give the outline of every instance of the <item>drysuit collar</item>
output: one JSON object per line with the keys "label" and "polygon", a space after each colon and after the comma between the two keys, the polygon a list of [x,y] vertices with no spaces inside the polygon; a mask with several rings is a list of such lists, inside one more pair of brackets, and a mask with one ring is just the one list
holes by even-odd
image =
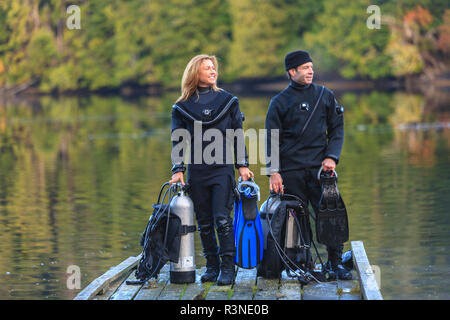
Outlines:
{"label": "drysuit collar", "polygon": [[204,87],[197,86],[199,87],[197,87],[199,94],[205,94],[210,92],[211,91],[211,87],[210,86]]}
{"label": "drysuit collar", "polygon": [[295,89],[298,90],[304,90],[310,87],[312,85],[310,84],[304,85],[296,82],[292,80],[291,79],[289,86],[290,86]]}

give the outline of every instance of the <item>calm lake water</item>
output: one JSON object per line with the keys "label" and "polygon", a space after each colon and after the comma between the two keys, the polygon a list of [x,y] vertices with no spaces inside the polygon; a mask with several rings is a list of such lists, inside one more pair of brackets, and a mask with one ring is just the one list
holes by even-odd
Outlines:
{"label": "calm lake water", "polygon": [[[80,267],[82,288],[111,267],[140,252],[139,241],[160,188],[170,177],[170,110],[177,94],[168,94],[160,97],[125,100],[119,97],[68,97],[59,99],[43,97],[36,101],[19,101],[0,104],[0,299],[72,299],[80,290],[67,289],[68,267]],[[345,108],[345,141],[341,161],[338,166],[339,186],[349,212],[350,240],[363,240],[371,264],[381,267],[381,292],[385,299],[450,299],[450,196],[450,114],[448,95],[427,98],[418,94],[373,91],[366,93],[340,93],[337,98]],[[246,117],[244,128],[263,128],[266,110],[271,97],[240,97],[240,106]],[[260,174],[260,166],[254,165],[252,169],[262,190],[261,199],[268,197],[268,179]],[[198,240],[196,266],[205,265]]]}

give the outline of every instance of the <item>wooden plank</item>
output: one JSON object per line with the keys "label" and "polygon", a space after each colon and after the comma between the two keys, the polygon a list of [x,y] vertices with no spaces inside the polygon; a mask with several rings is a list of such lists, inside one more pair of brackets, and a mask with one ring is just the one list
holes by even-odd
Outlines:
{"label": "wooden plank", "polygon": [[180,300],[187,286],[187,284],[177,284],[168,282],[161,292],[161,293],[157,299],[158,300]]}
{"label": "wooden plank", "polygon": [[111,297],[120,287],[133,271],[133,269],[125,273],[117,279],[110,283],[108,283],[110,284],[92,299],[94,300],[109,300]]}
{"label": "wooden plank", "polygon": [[215,283],[215,284],[211,285],[205,297],[205,300],[228,300],[230,296],[231,296],[233,292],[232,289],[232,285],[228,285],[220,286]]}
{"label": "wooden plank", "polygon": [[[130,285],[126,284],[126,281],[123,281],[121,285],[117,290],[110,298],[110,300],[132,300],[143,285]],[[135,281],[137,280],[133,271],[128,278],[125,280]]]}
{"label": "wooden plank", "polygon": [[291,279],[284,270],[280,279],[266,279],[256,277],[256,269],[247,269],[237,268],[234,284],[227,286],[219,286],[209,283],[203,284],[199,281],[203,270],[197,270],[195,283],[183,285],[175,284],[170,284],[169,263],[162,268],[158,279],[143,286],[128,286],[124,281],[128,276],[128,280],[135,280],[133,269],[138,264],[140,256],[130,257],[118,265],[112,268],[92,282],[76,296],[74,300],[104,299],[119,300],[130,300],[134,298],[138,300],[165,299],[175,299],[192,300],[196,299],[221,300],[233,299],[248,300],[253,299],[308,300],[312,299],[325,300],[356,300],[361,298],[371,300],[383,300],[375,278],[374,271],[369,263],[362,241],[353,241],[351,243],[355,268],[354,275],[354,280],[319,283],[312,282],[305,286],[301,286],[297,279]]}
{"label": "wooden plank", "polygon": [[158,278],[154,282],[149,281],[143,286],[141,288],[133,300],[157,300],[160,295],[162,291],[169,281],[170,276],[169,272],[170,268],[169,264],[166,264],[160,271]]}
{"label": "wooden plank", "polygon": [[292,278],[288,276],[285,270],[283,270],[280,280],[280,285],[278,291],[278,300],[301,300],[301,286],[298,280],[294,278]]}
{"label": "wooden plank", "polygon": [[325,282],[319,283],[315,282],[311,282],[304,286],[303,287],[303,291],[302,300],[339,300],[337,281],[332,281],[330,282]]}
{"label": "wooden plank", "polygon": [[181,298],[181,300],[203,300],[205,299],[206,289],[196,281],[196,283],[194,284],[189,285],[186,289],[184,294]]}
{"label": "wooden plank", "polygon": [[[206,293],[205,300],[228,300],[233,293],[232,286],[233,288],[233,284],[221,286],[217,285],[217,283],[215,283],[210,286],[208,291]],[[236,273],[235,271],[235,275],[236,277]]]}
{"label": "wooden plank", "polygon": [[195,283],[189,284],[185,290],[183,296],[182,294],[181,300],[200,300],[204,299],[206,292],[207,287],[202,284],[200,279],[202,274],[206,271],[206,267],[202,267],[201,269],[197,269],[196,272],[196,279]]}
{"label": "wooden plank", "polygon": [[256,292],[256,277],[257,279],[256,272],[257,274],[256,268],[250,269],[237,268],[237,271],[233,287],[232,286],[233,293],[230,299],[233,300],[252,300],[255,292]]}
{"label": "wooden plank", "polygon": [[351,244],[355,266],[359,276],[360,280],[362,297],[366,300],[383,300],[381,293],[375,278],[373,270],[370,264],[365,251],[362,241],[352,241]]}
{"label": "wooden plank", "polygon": [[126,272],[127,272],[139,263],[140,255],[135,257],[130,257],[118,265],[112,268],[92,282],[75,297],[74,300],[89,300],[93,298],[103,290],[105,290],[109,284],[118,278]]}
{"label": "wooden plank", "polygon": [[274,279],[267,279],[262,277],[258,277],[257,280],[257,289],[254,295],[254,300],[274,300],[278,299],[279,295],[278,297],[279,280],[278,278]]}
{"label": "wooden plank", "polygon": [[353,280],[337,280],[337,285],[338,289],[339,300],[361,300],[360,284],[359,280],[357,276],[353,276]]}
{"label": "wooden plank", "polygon": [[[169,281],[162,291],[160,295],[157,299],[160,300],[179,300],[184,296],[185,292],[185,290],[192,284],[182,284],[172,283]],[[196,270],[196,278],[198,278],[198,270]],[[169,274],[170,276],[170,272],[169,270]]]}

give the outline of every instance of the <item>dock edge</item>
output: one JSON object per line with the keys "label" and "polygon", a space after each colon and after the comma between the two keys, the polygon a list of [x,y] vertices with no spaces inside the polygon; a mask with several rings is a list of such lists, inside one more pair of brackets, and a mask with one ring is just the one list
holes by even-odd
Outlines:
{"label": "dock edge", "polygon": [[133,268],[137,265],[142,255],[137,256],[132,256],[128,258],[115,267],[113,267],[105,273],[94,280],[77,295],[73,300],[90,300],[96,296],[100,291],[104,289],[112,282],[119,277]]}
{"label": "dock edge", "polygon": [[357,271],[360,279],[362,299],[366,300],[383,300],[379,287],[376,280],[374,272],[370,264],[362,241],[352,241],[351,244],[353,255],[354,264]]}

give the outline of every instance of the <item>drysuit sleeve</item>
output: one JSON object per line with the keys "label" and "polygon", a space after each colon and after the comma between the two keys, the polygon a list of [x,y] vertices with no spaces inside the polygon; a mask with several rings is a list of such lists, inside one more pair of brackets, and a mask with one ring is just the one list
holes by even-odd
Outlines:
{"label": "drysuit sleeve", "polygon": [[342,150],[344,138],[344,127],[343,108],[339,105],[334,95],[331,91],[328,97],[327,108],[327,135],[328,143],[325,155],[328,158],[335,160],[336,164],[339,162],[340,155]]}
{"label": "drysuit sleeve", "polygon": [[[265,143],[266,162],[267,174],[269,176],[273,173],[280,172],[279,138],[282,136],[282,122],[280,114],[280,107],[278,102],[274,98],[270,102],[267,113],[265,123],[266,134]],[[274,139],[278,139],[278,146],[273,146]],[[275,131],[272,130],[278,130],[278,136],[274,135]]]}
{"label": "drysuit sleeve", "polygon": [[239,105],[239,101],[235,101],[235,105],[232,109],[232,129],[235,131],[233,144],[234,152],[234,156],[235,168],[238,169],[241,167],[249,167],[247,150],[245,144],[245,139],[243,131],[243,119],[244,117],[240,110]]}
{"label": "drysuit sleeve", "polygon": [[171,160],[173,165],[171,170],[173,174],[180,172],[185,172],[186,168],[183,160],[185,156],[184,151],[186,151],[186,148],[179,148],[181,143],[183,143],[183,139],[181,135],[177,135],[177,129],[186,129],[186,125],[182,117],[179,112],[177,112],[175,108],[172,108],[172,118],[171,139],[172,143]]}

